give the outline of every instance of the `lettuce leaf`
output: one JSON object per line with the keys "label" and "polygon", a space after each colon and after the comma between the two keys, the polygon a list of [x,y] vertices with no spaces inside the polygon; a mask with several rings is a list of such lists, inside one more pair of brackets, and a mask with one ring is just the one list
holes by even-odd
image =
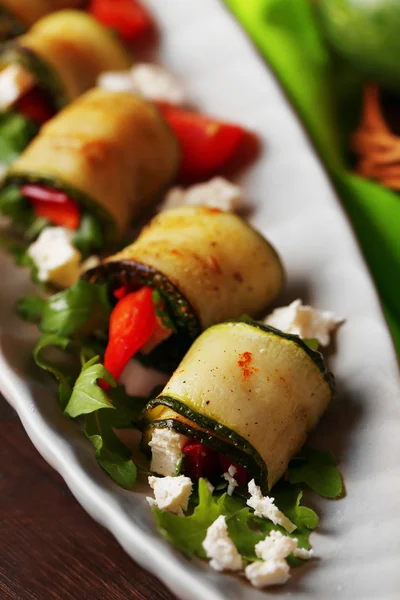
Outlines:
{"label": "lettuce leaf", "polygon": [[63,336],[72,337],[77,337],[90,334],[97,330],[108,329],[109,318],[111,313],[111,305],[108,299],[107,286],[94,284],[84,280],[79,280],[69,288],[58,293],[49,298],[44,306],[40,329],[46,333],[57,333]]}
{"label": "lettuce leaf", "polygon": [[64,409],[68,402],[72,391],[72,385],[74,378],[70,371],[65,364],[59,366],[55,361],[53,357],[51,361],[43,356],[43,350],[50,347],[65,350],[69,347],[70,341],[68,338],[60,336],[56,334],[46,334],[40,338],[33,352],[33,358],[37,365],[42,369],[49,372],[55,377],[59,384],[59,397],[61,408]]}
{"label": "lettuce leaf", "polygon": [[293,484],[303,483],[322,497],[334,499],[342,496],[344,492],[343,482],[340,474],[336,466],[336,462],[332,453],[314,449],[306,446],[302,450],[300,455],[290,462],[288,470],[288,481]]}
{"label": "lettuce leaf", "polygon": [[36,295],[30,295],[22,298],[17,301],[15,305],[16,312],[19,317],[24,320],[28,322],[37,324],[41,321],[46,300],[40,296]]}
{"label": "lettuce leaf", "polygon": [[23,151],[39,130],[39,126],[19,113],[8,111],[0,113],[0,162],[10,165]]}
{"label": "lettuce leaf", "polygon": [[86,213],[81,218],[79,227],[72,241],[74,245],[82,254],[84,258],[95,251],[104,247],[104,238],[101,224],[93,215]]}
{"label": "lettuce leaf", "polygon": [[99,464],[111,477],[117,484],[126,489],[132,489],[135,483],[137,471],[135,465],[131,459],[131,452],[118,438],[113,430],[113,425],[109,417],[109,413],[115,412],[104,409],[101,409],[89,414],[86,421],[85,434],[92,443],[95,449],[95,455]]}
{"label": "lettuce leaf", "polygon": [[68,404],[64,410],[64,414],[73,418],[99,410],[106,408],[114,410],[114,407],[105,391],[99,386],[98,381],[103,380],[108,383],[111,387],[116,387],[116,382],[112,376],[99,361],[99,357],[96,356],[83,365],[80,375],[76,381],[70,398]]}

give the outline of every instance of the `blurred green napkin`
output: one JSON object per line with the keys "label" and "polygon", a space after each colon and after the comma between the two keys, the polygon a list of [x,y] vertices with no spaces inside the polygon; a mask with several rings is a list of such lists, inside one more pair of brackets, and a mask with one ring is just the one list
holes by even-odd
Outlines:
{"label": "blurred green napkin", "polygon": [[376,283],[398,352],[400,355],[400,196],[374,183],[353,174],[348,168],[346,152],[346,135],[355,124],[354,118],[359,114],[360,80],[330,52],[320,32],[316,15],[313,11],[312,0],[224,0],[247,31],[276,74],[304,123],[333,181],[337,191],[351,220]]}

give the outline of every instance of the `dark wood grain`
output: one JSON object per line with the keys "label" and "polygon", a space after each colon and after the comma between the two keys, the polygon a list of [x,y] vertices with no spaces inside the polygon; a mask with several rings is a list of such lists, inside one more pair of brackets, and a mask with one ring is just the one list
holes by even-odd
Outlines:
{"label": "dark wood grain", "polygon": [[174,598],[159,581],[143,570],[128,557],[109,533],[90,518],[77,503],[58,474],[41,458],[26,435],[14,411],[0,398],[0,600],[116,600],[135,599],[170,600]]}

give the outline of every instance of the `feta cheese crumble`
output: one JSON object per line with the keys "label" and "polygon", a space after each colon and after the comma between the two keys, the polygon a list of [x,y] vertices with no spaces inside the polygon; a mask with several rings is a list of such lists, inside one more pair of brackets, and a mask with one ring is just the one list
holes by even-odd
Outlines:
{"label": "feta cheese crumble", "polygon": [[274,529],[265,539],[256,544],[255,549],[256,556],[261,560],[248,565],[245,570],[245,575],[249,579],[253,586],[260,588],[272,585],[285,584],[290,577],[289,568],[286,558],[293,553],[296,557],[306,559],[311,558],[312,554],[312,550],[298,548],[298,542],[297,538],[291,538]]}
{"label": "feta cheese crumble", "polygon": [[257,561],[250,564],[245,568],[245,573],[246,577],[251,583],[255,587],[260,589],[268,586],[277,585],[281,585],[287,582],[290,577],[289,566],[285,560],[279,560],[277,561],[270,561],[266,562],[262,561]]}
{"label": "feta cheese crumble", "polygon": [[12,64],[0,71],[0,110],[7,110],[23,95],[31,89],[35,85],[35,80],[31,73],[19,64]]}
{"label": "feta cheese crumble", "polygon": [[181,458],[182,449],[188,439],[187,437],[167,428],[154,428],[152,436],[149,445],[152,450],[152,456],[150,468],[151,471],[165,476],[172,476],[175,474]]}
{"label": "feta cheese crumble", "polygon": [[161,510],[165,510],[173,513],[182,516],[187,509],[189,498],[192,492],[192,482],[190,478],[181,475],[176,477],[169,476],[165,477],[158,477],[150,476],[148,479],[149,484],[154,491],[155,499],[147,497],[148,503],[152,506],[156,506]]}
{"label": "feta cheese crumble", "polygon": [[184,205],[202,205],[233,212],[238,210],[241,206],[243,201],[243,193],[240,187],[231,183],[222,177],[214,177],[207,182],[194,185],[187,188],[177,187],[172,188],[167,194],[159,210],[164,210]]}
{"label": "feta cheese crumble", "polygon": [[256,485],[254,479],[248,483],[248,490],[250,494],[250,497],[247,501],[247,505],[254,509],[255,516],[263,517],[271,520],[275,525],[279,525],[286,529],[290,533],[294,531],[296,527],[279,509],[274,503],[274,498],[263,496],[260,487]]}
{"label": "feta cheese crumble", "polygon": [[150,101],[159,102],[163,102],[175,105],[181,105],[188,101],[185,90],[178,78],[163,68],[154,64],[140,63],[134,65],[130,70],[118,72],[104,72],[98,77],[97,85],[102,88],[110,91],[125,92],[139,95]]}
{"label": "feta cheese crumble", "polygon": [[38,270],[38,277],[41,282],[49,282],[59,287],[64,288],[71,286],[75,281],[79,279],[80,273],[81,254],[74,246],[71,240],[74,232],[62,227],[47,227],[41,233],[35,242],[29,246],[27,253],[34,263]]}
{"label": "feta cheese crumble", "polygon": [[236,571],[243,569],[243,560],[236,547],[229,536],[225,517],[222,515],[217,518],[207,530],[206,536],[202,544],[207,556],[210,560],[210,565],[214,570],[219,571],[227,570]]}
{"label": "feta cheese crumble", "polygon": [[330,342],[330,333],[336,329],[344,320],[335,316],[333,312],[320,310],[303,304],[299,298],[288,306],[275,309],[273,312],[264,319],[264,323],[272,326],[285,332],[298,335],[302,338],[316,338],[322,346],[328,346]]}
{"label": "feta cheese crumble", "polygon": [[286,558],[297,549],[298,541],[296,538],[291,538],[274,529],[265,539],[257,543],[255,547],[255,552],[257,557],[265,561],[271,560],[276,561]]}
{"label": "feta cheese crumble", "polygon": [[235,489],[238,485],[238,483],[235,479],[234,476],[236,474],[237,470],[235,466],[231,465],[226,473],[225,473],[221,476],[228,482],[227,493],[230,497],[232,495]]}

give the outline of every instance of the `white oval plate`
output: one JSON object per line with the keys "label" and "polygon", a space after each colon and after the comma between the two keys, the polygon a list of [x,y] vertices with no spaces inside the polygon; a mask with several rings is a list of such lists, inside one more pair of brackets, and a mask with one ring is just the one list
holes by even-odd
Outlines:
{"label": "white oval plate", "polygon": [[3,253],[0,257],[3,284],[0,305],[0,389],[19,414],[25,429],[40,453],[60,473],[84,509],[111,531],[128,553],[137,561],[160,578],[178,597],[193,600],[260,599],[270,594],[302,600],[398,600],[400,589],[400,426],[399,377],[395,353],[374,288],[345,215],[302,128],[274,78],[230,14],[218,0],[147,0],[163,32],[160,53],[163,62],[183,79],[194,101],[206,112],[244,124],[261,135],[266,150],[242,181],[255,208],[251,221],[277,245],[287,267],[289,283],[285,301],[299,296],[319,307],[332,310],[348,320],[339,331],[329,364],[337,376],[338,396],[318,429],[315,443],[333,450],[339,459],[348,494],[341,501],[321,501],[311,496],[321,517],[321,527],[311,538],[318,559],[295,571],[288,585],[266,593],[252,589],[237,577],[214,573],[201,561],[188,561],[166,544],[157,533],[142,489],[130,494],[114,485],[96,464],[90,443],[67,421],[61,417],[49,379],[40,376],[29,361],[36,333],[33,327],[20,323],[13,313],[13,301],[30,290],[25,273],[17,270]]}

